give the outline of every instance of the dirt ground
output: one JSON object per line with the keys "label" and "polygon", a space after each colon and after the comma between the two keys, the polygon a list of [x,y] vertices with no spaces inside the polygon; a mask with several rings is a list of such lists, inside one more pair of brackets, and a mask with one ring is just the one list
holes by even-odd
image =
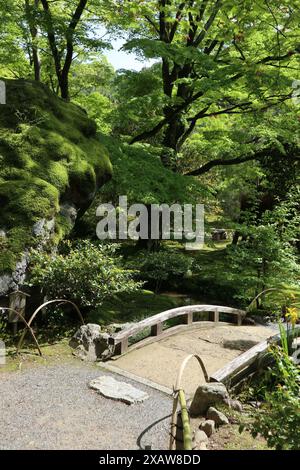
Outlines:
{"label": "dirt ground", "polygon": [[[187,330],[163,339],[139,349],[132,351],[112,362],[114,366],[143,378],[147,379],[172,389],[181,363],[188,354],[198,354],[202,358],[209,376],[228,362],[260,342],[275,334],[273,329],[263,326],[237,326],[229,324],[217,325],[208,322],[204,322],[196,329]],[[204,377],[196,360],[192,360],[185,370],[183,382],[186,393],[193,393],[199,384],[204,383]]]}

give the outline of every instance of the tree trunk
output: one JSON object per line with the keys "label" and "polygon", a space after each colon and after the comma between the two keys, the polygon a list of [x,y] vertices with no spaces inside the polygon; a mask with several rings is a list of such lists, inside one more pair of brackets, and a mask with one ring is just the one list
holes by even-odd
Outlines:
{"label": "tree trunk", "polygon": [[61,96],[64,100],[69,101],[70,97],[69,96],[69,84],[68,73],[66,74],[61,74],[60,81],[59,79],[59,84],[60,88]]}
{"label": "tree trunk", "polygon": [[[179,149],[179,142],[184,133],[186,129],[183,120],[182,116],[177,114],[173,118],[167,127],[165,131],[163,140],[163,144],[165,148],[161,155],[161,161],[165,167],[174,168],[175,164],[176,163],[171,161],[173,155],[174,158]],[[165,114],[166,114],[173,111],[166,111]]]}
{"label": "tree trunk", "polygon": [[[41,82],[41,65],[39,55],[39,51],[37,43],[38,37],[38,29],[36,25],[34,16],[32,13],[32,7],[30,4],[29,0],[25,0],[25,6],[26,16],[30,32],[32,43],[31,47],[32,53],[32,61],[34,69],[34,75],[35,81]],[[34,0],[34,8],[37,9],[39,4],[39,0]]]}
{"label": "tree trunk", "polygon": [[[151,236],[151,226],[152,218],[151,205],[146,204],[146,208],[147,206],[148,220],[148,237],[147,239],[139,238],[136,245],[137,249],[144,250],[146,250],[150,252],[153,252],[158,250],[160,245],[160,239],[152,239]],[[161,231],[161,217],[159,217],[159,238],[163,237],[162,236]]]}

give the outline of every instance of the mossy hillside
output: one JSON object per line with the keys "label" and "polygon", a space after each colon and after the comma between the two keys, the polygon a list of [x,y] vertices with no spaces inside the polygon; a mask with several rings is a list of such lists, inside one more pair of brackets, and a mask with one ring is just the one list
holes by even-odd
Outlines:
{"label": "mossy hillside", "polygon": [[32,236],[32,226],[41,219],[51,220],[55,217],[55,234],[51,242],[58,242],[70,227],[65,218],[59,215],[61,205],[65,202],[71,203],[82,213],[91,203],[97,190],[111,175],[111,166],[107,150],[96,137],[96,124],[89,119],[84,111],[75,105],[63,101],[41,84],[25,80],[5,80],[7,94],[6,105],[0,105],[0,229],[5,231],[7,237],[0,237],[0,273],[12,271],[21,254],[27,247],[35,244],[38,240]]}

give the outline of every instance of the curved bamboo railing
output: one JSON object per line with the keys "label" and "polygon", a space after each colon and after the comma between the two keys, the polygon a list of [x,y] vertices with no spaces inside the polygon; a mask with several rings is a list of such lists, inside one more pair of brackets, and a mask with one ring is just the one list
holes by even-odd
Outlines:
{"label": "curved bamboo railing", "polygon": [[[30,332],[32,336],[37,348],[39,352],[39,355],[42,356],[42,352],[40,348],[39,344],[35,335],[30,325],[25,319],[21,313],[16,310],[9,307],[0,307],[0,310],[10,311],[17,315],[26,326],[26,327]],[[27,331],[26,329],[25,331]]]}
{"label": "curved bamboo railing", "polygon": [[184,450],[192,450],[192,438],[190,424],[189,414],[186,402],[184,389],[182,388],[181,384],[184,371],[187,365],[191,359],[196,358],[200,367],[202,371],[206,382],[209,382],[209,377],[206,370],[205,366],[200,356],[195,354],[191,354],[184,359],[181,365],[178,373],[174,390],[173,406],[171,424],[169,450],[176,450],[176,440],[177,418],[177,409],[179,403],[181,410],[181,415],[183,427],[183,436]]}
{"label": "curved bamboo railing", "polygon": [[[59,304],[67,303],[72,305],[76,311],[82,323],[83,324],[84,324],[84,320],[80,311],[76,304],[71,301],[64,299],[54,299],[56,300],[51,300],[44,303],[37,308],[32,315],[27,324],[27,322],[26,321],[27,328],[30,329],[31,333],[33,334],[31,327],[31,325],[33,321],[39,312],[48,305],[54,303],[61,303]],[[26,333],[27,333],[27,329],[25,329],[22,334],[18,343],[17,348],[17,353],[19,353],[24,341]],[[39,347],[40,355],[42,355],[42,354]]]}

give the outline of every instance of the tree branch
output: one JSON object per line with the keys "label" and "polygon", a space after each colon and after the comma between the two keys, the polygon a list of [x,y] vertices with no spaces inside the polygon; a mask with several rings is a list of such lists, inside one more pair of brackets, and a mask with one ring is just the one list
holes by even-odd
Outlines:
{"label": "tree branch", "polygon": [[198,36],[194,42],[194,46],[197,47],[198,47],[206,35],[213,23],[222,5],[222,0],[217,0],[212,12],[209,18],[204,26],[204,29],[200,32]]}
{"label": "tree branch", "polygon": [[[254,153],[243,156],[228,159],[224,159],[218,158],[210,161],[206,163],[199,168],[186,173],[185,172],[185,176],[199,176],[206,173],[216,166],[227,166],[240,164],[255,160],[259,161],[263,159],[271,154],[273,158],[280,158],[285,154],[281,152],[280,153],[279,149],[273,148],[266,148]],[[293,160],[296,162],[300,161],[300,157],[294,155]],[[291,152],[288,147],[285,152],[291,157]]]}
{"label": "tree branch", "polygon": [[169,37],[169,41],[172,42],[174,38],[176,32],[181,18],[181,14],[186,5],[187,1],[183,1],[179,6],[176,14],[174,23],[171,29]]}
{"label": "tree branch", "polygon": [[64,66],[62,72],[64,76],[68,74],[72,63],[73,58],[74,44],[73,45],[74,39],[74,33],[77,26],[80,20],[86,6],[88,0],[80,0],[78,5],[73,15],[66,34],[67,47],[67,51]]}
{"label": "tree branch", "polygon": [[57,46],[56,41],[55,33],[52,18],[52,14],[47,0],[41,0],[42,5],[44,10],[47,23],[46,27],[47,31],[47,35],[49,44],[52,54],[54,62],[56,73],[58,80],[60,80],[61,74],[61,61]]}
{"label": "tree branch", "polygon": [[213,168],[217,166],[226,166],[240,164],[250,161],[259,160],[267,156],[268,152],[268,148],[255,154],[245,155],[247,156],[233,158],[229,159],[224,159],[226,160],[220,158],[212,160],[206,163],[199,168],[191,171],[185,174],[185,176],[199,176],[209,171]]}

